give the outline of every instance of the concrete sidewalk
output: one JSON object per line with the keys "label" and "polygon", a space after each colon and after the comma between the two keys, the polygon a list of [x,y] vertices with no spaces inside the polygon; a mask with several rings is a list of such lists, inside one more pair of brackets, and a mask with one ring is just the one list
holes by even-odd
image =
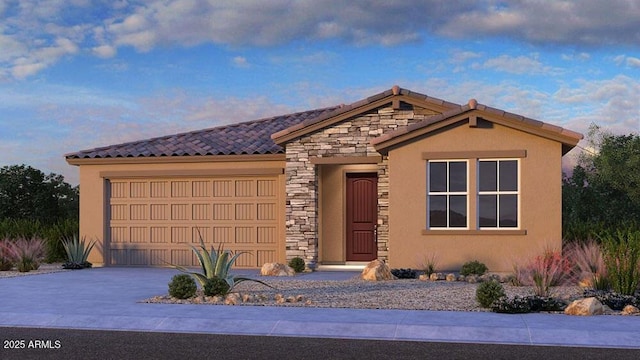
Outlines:
{"label": "concrete sidewalk", "polygon": [[[340,309],[289,307],[146,304],[137,301],[167,292],[167,284],[177,271],[172,269],[136,268],[98,268],[93,269],[0,279],[0,327],[30,327],[199,333],[371,339],[485,343],[640,348],[640,317],[606,316],[576,317],[554,314],[535,314],[513,315],[478,312]],[[343,280],[358,275],[353,272],[316,272],[300,276],[307,279]]]}

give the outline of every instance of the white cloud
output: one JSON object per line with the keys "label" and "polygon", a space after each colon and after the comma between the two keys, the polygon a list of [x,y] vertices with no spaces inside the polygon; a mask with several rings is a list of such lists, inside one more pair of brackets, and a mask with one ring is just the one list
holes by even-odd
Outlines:
{"label": "white cloud", "polygon": [[531,56],[517,56],[503,55],[493,58],[488,59],[482,63],[474,66],[477,68],[491,69],[497,71],[515,74],[542,74],[554,71],[550,66],[546,66],[539,60],[535,54]]}
{"label": "white cloud", "polygon": [[117,52],[116,48],[112,46],[108,45],[100,45],[102,46],[97,46],[92,49],[92,52],[97,56],[101,58],[110,58],[115,56]]}
{"label": "white cloud", "polygon": [[640,58],[632,57],[627,57],[626,62],[626,63],[628,66],[640,68]]}
{"label": "white cloud", "polygon": [[241,56],[237,56],[232,59],[232,61],[234,66],[242,68],[246,68],[250,66],[250,65],[246,58]]}
{"label": "white cloud", "polygon": [[[387,1],[382,2],[329,0],[320,2],[313,0],[290,0],[268,1],[256,0],[217,2],[202,0],[164,0],[97,2],[81,0],[71,2],[59,0],[49,1],[23,0],[19,2],[3,3],[3,23],[0,27],[0,68],[12,69],[17,59],[24,58],[31,64],[41,64],[44,69],[64,56],[86,50],[100,57],[115,57],[117,48],[130,46],[145,53],[159,46],[190,46],[205,43],[235,46],[242,45],[270,46],[299,41],[338,40],[349,44],[390,46],[426,40],[435,33],[444,36],[476,39],[487,36],[504,37],[537,44],[567,44],[582,47],[624,45],[636,48],[640,45],[640,2],[617,0],[605,1],[595,0],[542,2],[531,0],[506,2],[495,0],[477,2],[469,0],[453,1],[428,0],[419,2]],[[54,46],[57,38],[67,39],[78,48],[74,51],[70,48],[44,61],[37,56],[42,49]],[[18,68],[15,73],[30,74]],[[584,53],[579,53],[573,58],[582,58]]]}

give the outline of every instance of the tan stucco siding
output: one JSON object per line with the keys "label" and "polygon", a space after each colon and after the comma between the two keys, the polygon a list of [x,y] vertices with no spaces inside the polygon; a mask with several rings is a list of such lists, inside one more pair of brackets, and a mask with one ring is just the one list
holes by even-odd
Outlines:
{"label": "tan stucco siding", "polygon": [[[440,270],[459,270],[463,263],[476,259],[485,263],[491,271],[507,272],[512,270],[513,261],[534,254],[546,246],[561,247],[561,147],[560,143],[494,124],[492,128],[472,128],[464,121],[458,126],[389,151],[390,197],[390,223],[389,262],[392,267],[417,267],[422,257],[436,255]],[[427,160],[423,159],[423,153],[456,152],[501,151],[526,150],[526,157],[520,159],[520,230],[526,231],[526,235],[510,233],[485,235],[460,232],[450,235],[445,229],[435,235],[433,231],[423,233],[427,226],[427,181],[426,174]],[[474,155],[469,157],[469,182],[469,230],[476,230],[476,166]]]}
{"label": "tan stucco siding", "polygon": [[275,261],[284,261],[285,255],[284,234],[284,160],[267,160],[263,161],[240,161],[236,162],[224,161],[220,162],[156,163],[147,164],[143,163],[119,164],[80,164],[80,234],[88,239],[95,239],[99,242],[88,260],[97,266],[105,265],[105,255],[103,241],[108,236],[109,216],[108,180],[121,182],[129,179],[141,179],[139,181],[183,179],[199,179],[212,180],[223,178],[256,179],[273,179],[276,183],[276,193],[272,197],[279,199],[275,215],[277,219],[276,244],[273,249],[277,249]]}

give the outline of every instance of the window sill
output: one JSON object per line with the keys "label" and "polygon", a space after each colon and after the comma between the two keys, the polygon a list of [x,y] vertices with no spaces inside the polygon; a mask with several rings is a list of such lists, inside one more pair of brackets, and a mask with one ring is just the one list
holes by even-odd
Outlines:
{"label": "window sill", "polygon": [[499,235],[526,235],[528,230],[452,230],[444,229],[442,230],[422,230],[422,235],[443,235],[447,236],[456,235],[492,235],[490,236]]}

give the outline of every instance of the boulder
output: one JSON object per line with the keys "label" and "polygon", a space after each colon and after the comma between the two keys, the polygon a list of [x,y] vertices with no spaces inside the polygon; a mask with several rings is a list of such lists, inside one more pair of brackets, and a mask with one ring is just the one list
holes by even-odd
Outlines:
{"label": "boulder", "polygon": [[261,269],[261,276],[295,276],[295,271],[291,267],[285,264],[277,263],[265,263]]}
{"label": "boulder", "polygon": [[429,277],[430,280],[432,281],[436,281],[438,280],[438,276],[437,273],[432,273]]}
{"label": "boulder", "polygon": [[590,298],[581,299],[573,301],[572,303],[568,305],[564,312],[565,314],[570,315],[587,316],[604,314],[604,307],[601,302],[594,297],[588,297]]}
{"label": "boulder", "polygon": [[446,281],[449,282],[453,282],[457,280],[456,275],[452,273],[450,273],[446,275]]}
{"label": "boulder", "polygon": [[396,278],[391,274],[390,269],[387,264],[383,261],[376,259],[367,264],[359,277],[364,280],[371,281],[392,280]]}
{"label": "boulder", "polygon": [[429,276],[426,274],[420,274],[419,276],[419,280],[422,281],[427,281],[429,280]]}
{"label": "boulder", "polygon": [[621,312],[622,315],[640,315],[640,309],[632,305],[626,305]]}

